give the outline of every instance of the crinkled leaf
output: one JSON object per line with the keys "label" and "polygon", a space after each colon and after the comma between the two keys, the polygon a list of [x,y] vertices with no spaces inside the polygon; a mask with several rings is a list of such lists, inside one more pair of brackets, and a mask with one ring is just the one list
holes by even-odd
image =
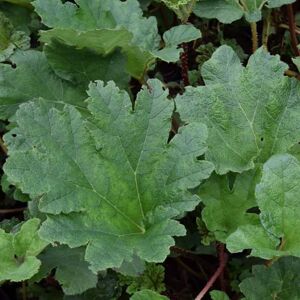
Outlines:
{"label": "crinkled leaf", "polygon": [[258,205],[261,212],[260,214],[261,226],[257,228],[241,227],[227,239],[227,245],[229,250],[233,252],[237,252],[243,249],[252,249],[252,255],[268,258],[275,256],[285,256],[287,255],[300,256],[300,241],[298,233],[300,229],[300,215],[299,211],[300,203],[299,199],[300,185],[300,163],[296,158],[289,154],[284,154],[280,155],[275,155],[264,164],[261,182],[256,186],[256,196]]}
{"label": "crinkled leaf", "polygon": [[253,266],[252,272],[252,276],[244,279],[240,285],[241,292],[245,295],[245,300],[272,300],[276,299],[289,300],[295,300],[300,299],[300,290],[299,286],[300,276],[299,274],[300,262],[299,258],[287,257],[278,260],[269,267],[262,265]]}
{"label": "crinkled leaf", "polygon": [[56,269],[55,274],[55,278],[62,286],[64,293],[68,295],[80,294],[88,289],[96,287],[98,280],[97,275],[92,272],[88,267],[89,267],[88,263],[84,259],[84,248],[79,248],[71,249],[65,246],[60,246],[56,247],[50,247],[45,250],[38,258],[42,261],[42,265],[40,270],[38,274],[32,279],[37,281],[48,275],[54,269]]}
{"label": "crinkled leaf", "polygon": [[151,290],[143,290],[134,294],[130,299],[131,300],[168,300],[168,298],[157,293]]}
{"label": "crinkled leaf", "polygon": [[236,176],[232,190],[229,186],[229,181],[227,176],[220,176],[214,175],[202,186],[201,186],[198,194],[204,203],[205,207],[202,212],[202,217],[208,229],[213,232],[217,240],[224,242],[226,238],[240,226],[250,224],[255,224],[259,223],[257,214],[246,212],[251,208],[257,206],[254,193],[257,180],[258,182],[259,171],[252,170]]}
{"label": "crinkled leaf", "polygon": [[280,61],[279,56],[272,56],[266,52],[262,48],[250,57],[247,67],[242,66],[238,57],[229,46],[221,46],[213,55],[211,59],[202,66],[202,75],[206,85],[195,88],[189,87],[183,95],[176,98],[177,108],[183,121],[188,122],[196,121],[205,123],[209,130],[208,147],[206,158],[214,163],[218,174],[223,174],[229,171],[241,172],[254,167],[254,161],[264,162],[273,154],[285,152],[300,140],[300,125],[299,121],[300,113],[300,84],[297,80],[285,77],[283,73],[287,69],[287,65]]}
{"label": "crinkled leaf", "polygon": [[89,82],[100,79],[106,82],[112,80],[120,87],[127,87],[130,78],[125,71],[125,66],[126,62],[123,55],[118,50],[106,56],[99,55],[86,48],[87,49],[78,49],[63,44],[58,41],[53,41],[53,43],[45,46],[44,51],[49,63],[56,73],[59,76],[63,79],[68,80],[76,84],[83,84],[88,87]]}
{"label": "crinkled leaf", "polygon": [[9,59],[16,49],[26,50],[29,49],[30,45],[30,39],[28,35],[24,32],[16,30],[10,20],[1,12],[0,13],[0,60],[1,62],[6,60]]}
{"label": "crinkled leaf", "polygon": [[46,246],[48,243],[40,239],[37,232],[40,223],[39,219],[30,219],[21,226],[20,230],[16,233],[6,233],[4,230],[0,229],[0,243],[1,247],[0,256],[0,281],[6,280],[15,281],[20,281],[28,279],[38,272],[41,262],[36,257]]}
{"label": "crinkled leaf", "polygon": [[121,276],[120,281],[121,285],[127,286],[126,291],[129,295],[131,295],[138,291],[146,289],[152,290],[160,293],[166,290],[165,283],[164,284],[165,276],[165,270],[162,265],[152,264],[147,264],[145,269],[143,273],[138,276]]}
{"label": "crinkled leaf", "polygon": [[[168,145],[167,140],[170,128],[170,118],[174,109],[172,101],[168,100],[168,92],[163,90],[162,85],[158,80],[149,81],[149,90],[145,87],[138,95],[134,112],[128,95],[110,82],[106,87],[101,81],[90,85],[88,105],[92,118],[92,124],[85,121],[74,107],[67,106],[63,112],[54,109],[48,110],[42,104],[30,103],[21,106],[16,115],[18,127],[5,136],[10,156],[5,165],[5,171],[10,180],[33,198],[40,196],[39,210],[48,214],[48,220],[43,223],[40,233],[43,238],[52,242],[57,241],[73,247],[87,245],[85,258],[91,265],[92,270],[97,271],[112,267],[120,267],[123,261],[131,261],[134,254],[149,262],[162,262],[168,254],[170,246],[175,245],[172,236],[180,236],[185,234],[185,228],[176,221],[171,219],[186,211],[193,210],[200,199],[188,191],[210,175],[213,169],[211,163],[195,159],[205,152],[207,133],[205,126],[194,123],[183,128]],[[19,143],[26,138],[26,144]]]}
{"label": "crinkled leaf", "polygon": [[86,97],[85,91],[83,88],[72,85],[62,80],[55,75],[48,63],[43,53],[32,50],[24,52],[18,52],[11,58],[16,67],[6,64],[0,64],[0,119],[7,119],[11,117],[22,103],[42,97],[53,105],[60,105],[65,103],[69,103],[79,107],[85,107],[83,101]]}

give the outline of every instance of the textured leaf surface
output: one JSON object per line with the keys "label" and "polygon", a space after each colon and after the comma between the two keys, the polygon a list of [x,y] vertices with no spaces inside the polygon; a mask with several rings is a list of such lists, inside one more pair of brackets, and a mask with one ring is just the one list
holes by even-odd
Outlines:
{"label": "textured leaf surface", "polygon": [[238,57],[229,46],[221,46],[213,55],[211,59],[202,66],[202,73],[206,86],[194,88],[189,87],[184,95],[176,97],[177,109],[183,121],[190,122],[196,121],[205,123],[209,130],[208,147],[206,158],[214,163],[219,174],[223,174],[229,171],[241,172],[254,167],[254,161],[266,161],[272,154],[285,152],[299,141],[300,91],[300,82],[283,76],[286,65],[280,61],[278,56],[271,56],[261,48],[251,57],[246,68],[242,67]]}
{"label": "textured leaf surface", "polygon": [[43,53],[32,50],[24,52],[17,52],[12,58],[13,63],[16,65],[16,69],[6,64],[0,64],[0,119],[7,119],[11,117],[22,103],[41,97],[55,105],[69,103],[79,107],[84,107],[83,100],[86,98],[84,89],[72,85],[58,78],[51,69]]}
{"label": "textured leaf surface", "polygon": [[[268,258],[272,258],[272,256],[280,256],[287,255],[300,256],[300,241],[298,233],[300,229],[300,215],[299,211],[300,203],[298,195],[300,191],[300,163],[296,158],[288,154],[274,155],[264,166],[262,178],[260,183],[256,188],[256,195],[258,206],[261,212],[260,217],[262,227],[252,227],[252,233],[250,227],[242,227],[234,233],[228,239],[228,249],[234,250],[253,249],[252,254]],[[279,248],[275,247],[280,244]],[[271,248],[272,243],[275,243]]]}
{"label": "textured leaf surface", "polygon": [[151,290],[143,290],[134,294],[130,299],[133,300],[168,300],[168,298],[157,293]]}
{"label": "textured leaf surface", "polygon": [[98,279],[96,274],[92,273],[87,262],[84,259],[84,248],[79,248],[71,249],[65,246],[60,246],[58,247],[50,247],[45,250],[38,258],[42,261],[42,265],[38,275],[34,277],[35,281],[42,279],[44,277],[48,276],[53,269],[56,269],[55,274],[55,278],[62,286],[64,293],[68,295],[80,294],[88,289],[96,287]]}
{"label": "textured leaf surface", "polygon": [[17,233],[6,233],[4,230],[0,229],[0,243],[1,247],[0,258],[0,281],[8,280],[13,281],[20,281],[28,279],[38,272],[41,262],[36,257],[46,246],[48,243],[40,239],[37,233],[40,222],[38,219],[30,219],[29,221],[25,222]]}
{"label": "textured leaf surface", "polygon": [[288,257],[286,258],[281,258],[269,267],[261,265],[254,266],[252,270],[252,276],[244,279],[240,285],[240,289],[245,296],[245,300],[272,300],[276,299],[285,300],[296,300],[300,298],[300,290],[299,286],[300,274],[299,276],[300,260],[297,258]]}
{"label": "textured leaf surface", "polygon": [[[124,260],[131,261],[134,253],[144,260],[151,262],[160,262],[164,260],[174,242],[172,236],[179,236],[185,233],[184,227],[172,218],[185,211],[193,210],[200,199],[188,191],[210,175],[213,169],[211,163],[195,159],[205,152],[207,133],[205,126],[195,123],[187,126],[167,145],[167,140],[170,128],[170,119],[174,107],[172,101],[168,100],[168,92],[164,91],[160,81],[149,81],[149,92],[146,88],[139,93],[134,112],[128,95],[111,83],[106,86],[101,82],[90,85],[88,106],[93,118],[88,124],[73,107],[67,106],[63,113],[53,109],[49,111],[41,105],[33,103],[22,105],[16,116],[18,127],[5,137],[10,157],[5,166],[5,170],[10,180],[33,198],[42,196],[39,206],[40,210],[48,214],[48,220],[44,222],[40,231],[41,236],[47,240],[67,244],[71,247],[87,246],[85,257],[94,271],[120,266]],[[25,138],[27,144],[19,144]]]}
{"label": "textured leaf surface", "polygon": [[254,193],[259,171],[255,171],[253,170],[236,176],[237,177],[231,190],[229,186],[229,180],[227,176],[220,176],[214,175],[201,187],[198,195],[203,200],[205,207],[202,212],[202,217],[208,229],[213,232],[217,240],[224,242],[228,236],[236,230],[239,226],[259,223],[258,216],[253,213],[248,213],[247,210],[256,206],[257,206]]}

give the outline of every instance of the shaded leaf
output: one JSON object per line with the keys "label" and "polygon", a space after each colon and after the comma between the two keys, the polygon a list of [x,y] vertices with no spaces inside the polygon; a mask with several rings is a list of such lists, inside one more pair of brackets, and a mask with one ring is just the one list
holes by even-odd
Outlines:
{"label": "shaded leaf", "polygon": [[241,292],[245,295],[245,300],[262,300],[260,299],[269,300],[277,299],[284,300],[296,300],[300,298],[299,280],[300,280],[299,276],[300,260],[297,258],[288,257],[284,258],[281,258],[269,267],[262,265],[253,266],[252,272],[252,276],[244,279],[240,285]]}

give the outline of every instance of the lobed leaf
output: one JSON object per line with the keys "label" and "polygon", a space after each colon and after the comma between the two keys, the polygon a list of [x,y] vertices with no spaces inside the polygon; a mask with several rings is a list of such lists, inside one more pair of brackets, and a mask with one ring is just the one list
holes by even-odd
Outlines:
{"label": "lobed leaf", "polygon": [[[139,93],[134,109],[127,93],[121,91],[111,82],[105,87],[102,81],[90,85],[88,107],[92,117],[88,123],[74,107],[66,106],[63,112],[54,109],[48,110],[43,103],[30,103],[22,105],[16,115],[18,127],[5,136],[10,156],[4,167],[10,181],[34,198],[40,197],[39,209],[49,216],[40,229],[40,235],[48,241],[66,244],[72,247],[86,246],[85,259],[90,263],[93,272],[119,266],[125,261],[131,261],[134,254],[149,262],[162,262],[168,254],[170,246],[175,245],[172,236],[184,235],[186,229],[173,218],[186,211],[194,210],[200,199],[189,191],[210,175],[213,169],[212,163],[196,159],[205,152],[207,133],[205,126],[195,123],[188,125],[168,144],[167,140],[170,128],[170,120],[174,107],[172,101],[167,99],[168,93],[156,79],[148,82],[150,90],[145,89]],[[22,143],[25,138],[26,144]]]}
{"label": "lobed leaf", "polygon": [[299,140],[300,90],[299,81],[282,76],[287,66],[276,56],[272,56],[261,48],[250,57],[247,67],[242,66],[238,57],[230,47],[222,45],[202,67],[202,75],[206,85],[195,88],[189,86],[184,94],[176,98],[177,110],[184,122],[203,122],[209,129],[208,142],[208,150],[205,157],[214,163],[218,174],[224,174],[230,171],[241,172],[254,168],[254,162],[264,162],[273,154],[286,152]]}

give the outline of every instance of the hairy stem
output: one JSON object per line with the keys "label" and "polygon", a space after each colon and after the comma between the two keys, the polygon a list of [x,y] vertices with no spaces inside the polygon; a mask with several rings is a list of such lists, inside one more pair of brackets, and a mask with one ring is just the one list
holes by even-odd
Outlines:
{"label": "hairy stem", "polygon": [[211,288],[215,282],[223,272],[228,260],[228,255],[225,251],[225,247],[224,244],[220,244],[219,247],[219,266],[215,272],[206,284],[205,286],[200,292],[195,299],[195,300],[199,300],[203,299],[203,298]]}
{"label": "hairy stem", "polygon": [[271,18],[271,9],[268,9],[266,15],[265,19],[264,20],[263,26],[262,43],[265,49],[268,50],[268,40],[270,32]]}
{"label": "hairy stem", "polygon": [[253,53],[257,50],[258,46],[258,39],[257,24],[256,22],[252,22],[250,23],[252,38],[252,51]]}
{"label": "hairy stem", "polygon": [[181,62],[182,78],[184,85],[184,86],[188,86],[190,84],[189,81],[188,73],[189,69],[189,63],[188,54],[188,45],[187,43],[183,43],[182,45],[183,51],[180,58]]}
{"label": "hairy stem", "polygon": [[298,44],[298,42],[296,34],[296,26],[295,19],[294,15],[293,8],[292,4],[288,4],[290,5],[287,5],[287,9],[288,21],[289,29],[291,38],[291,42],[294,53],[296,56],[300,56],[300,51],[297,46]]}

